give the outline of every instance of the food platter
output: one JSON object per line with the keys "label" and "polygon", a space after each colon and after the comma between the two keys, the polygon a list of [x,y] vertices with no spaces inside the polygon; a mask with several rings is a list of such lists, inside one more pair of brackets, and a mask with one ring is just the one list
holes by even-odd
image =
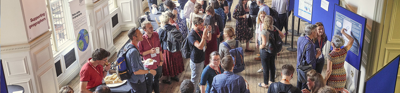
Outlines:
{"label": "food platter", "polygon": [[120,83],[108,84],[106,84],[106,86],[111,87],[117,87],[122,85],[126,83],[127,81],[128,80],[124,80]]}

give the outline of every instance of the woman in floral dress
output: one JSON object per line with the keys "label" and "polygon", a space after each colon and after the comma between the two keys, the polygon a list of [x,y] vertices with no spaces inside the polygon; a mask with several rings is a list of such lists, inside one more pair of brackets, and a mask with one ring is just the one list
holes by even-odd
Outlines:
{"label": "woman in floral dress", "polygon": [[249,0],[239,0],[238,6],[237,4],[236,6],[233,14],[233,18],[237,19],[236,20],[236,36],[237,34],[236,40],[245,41],[246,43],[246,47],[245,52],[254,52],[254,50],[250,50],[249,44],[249,40],[251,39],[253,35],[252,31],[249,30],[248,23],[248,15],[247,17],[246,12],[249,12],[249,8],[246,6],[246,2]]}

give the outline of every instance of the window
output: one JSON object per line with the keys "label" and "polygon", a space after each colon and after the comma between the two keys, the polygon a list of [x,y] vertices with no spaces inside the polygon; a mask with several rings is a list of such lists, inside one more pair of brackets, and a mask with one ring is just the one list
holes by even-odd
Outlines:
{"label": "window", "polygon": [[116,1],[117,0],[108,0],[108,6],[110,15],[113,11],[113,10],[117,8]]}
{"label": "window", "polygon": [[54,27],[51,29],[53,30],[52,34],[50,38],[53,51],[57,52],[59,51],[61,46],[69,40],[66,23],[66,11],[64,2],[65,4],[64,0],[49,0],[50,3],[46,3],[49,4],[48,9],[50,13],[50,17],[52,20],[51,24],[49,25],[53,25],[50,27]]}

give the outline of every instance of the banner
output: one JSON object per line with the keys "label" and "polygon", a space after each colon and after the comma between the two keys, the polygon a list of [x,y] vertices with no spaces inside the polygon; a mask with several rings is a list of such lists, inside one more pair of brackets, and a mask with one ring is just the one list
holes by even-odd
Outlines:
{"label": "banner", "polygon": [[78,50],[79,62],[81,62],[80,64],[84,63],[88,59],[91,57],[92,50],[89,44],[90,44],[88,29],[86,13],[86,9],[85,0],[74,0],[70,2],[69,3],[72,16],[73,25],[74,29],[74,33],[76,37],[76,47]]}
{"label": "banner", "polygon": [[28,36],[28,40],[30,41],[34,39],[44,33],[49,30],[48,19],[46,11],[46,6],[45,2],[39,2],[36,0],[21,0],[21,5],[22,7],[25,24],[25,26]]}

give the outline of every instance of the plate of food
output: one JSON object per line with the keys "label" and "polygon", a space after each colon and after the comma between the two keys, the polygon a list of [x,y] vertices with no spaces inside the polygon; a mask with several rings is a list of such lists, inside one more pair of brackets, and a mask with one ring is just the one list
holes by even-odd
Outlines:
{"label": "plate of food", "polygon": [[152,65],[156,62],[158,61],[148,58],[150,59],[148,59],[143,62],[145,66],[146,65]]}
{"label": "plate of food", "polygon": [[115,73],[111,75],[105,77],[104,80],[107,86],[110,87],[117,87],[122,85],[126,83],[127,80],[123,80],[123,82],[118,75]]}

